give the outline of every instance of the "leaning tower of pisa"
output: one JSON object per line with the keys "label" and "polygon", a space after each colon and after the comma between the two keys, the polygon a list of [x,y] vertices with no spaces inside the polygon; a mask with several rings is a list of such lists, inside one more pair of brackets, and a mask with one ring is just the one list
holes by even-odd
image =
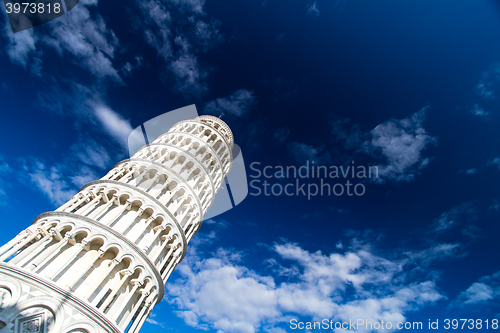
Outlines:
{"label": "leaning tower of pisa", "polygon": [[165,282],[186,253],[187,244],[200,227],[203,215],[210,207],[232,163],[233,136],[229,127],[220,119],[210,116],[201,116],[194,119],[177,123],[170,130],[136,152],[132,158],[120,162],[102,179],[88,183],[70,200],[55,211],[42,214],[35,219],[33,224],[0,248],[0,332],[31,333],[65,333],[69,332],[104,333],[138,332],[153,308],[163,298]]}

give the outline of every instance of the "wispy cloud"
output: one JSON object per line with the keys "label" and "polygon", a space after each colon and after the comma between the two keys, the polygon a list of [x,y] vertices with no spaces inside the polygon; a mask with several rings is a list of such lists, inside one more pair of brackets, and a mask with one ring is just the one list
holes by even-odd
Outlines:
{"label": "wispy cloud", "polygon": [[492,205],[487,209],[490,211],[500,211],[500,199],[496,198],[495,198]]}
{"label": "wispy cloud", "polygon": [[99,145],[96,141],[91,138],[87,138],[76,143],[72,145],[70,149],[72,153],[71,154],[76,156],[80,162],[90,166],[94,166],[100,169],[106,169],[111,161],[111,158],[109,154],[103,146]]}
{"label": "wispy cloud", "polygon": [[474,104],[474,105],[470,111],[470,113],[474,115],[479,117],[486,118],[490,115],[490,112],[486,111],[477,104]]}
{"label": "wispy cloud", "polygon": [[187,95],[192,95],[199,96],[207,92],[207,87],[204,81],[207,75],[206,71],[199,66],[197,58],[191,54],[184,54],[171,62],[169,67],[175,78],[175,88],[179,91]]}
{"label": "wispy cloud", "polygon": [[372,139],[365,142],[366,148],[373,155],[385,159],[385,163],[379,166],[379,179],[384,179],[396,181],[412,181],[417,174],[428,165],[431,159],[422,157],[422,153],[429,145],[437,142],[437,138],[430,135],[424,129],[423,124],[427,107],[419,111],[409,117],[399,120],[390,120],[383,123],[374,128],[371,132]]}
{"label": "wispy cloud", "polygon": [[216,100],[206,103],[204,110],[206,113],[218,116],[222,115],[223,116],[230,115],[238,117],[242,117],[248,113],[254,105],[256,100],[253,91],[245,89],[241,89],[236,91],[232,94],[226,97],[222,98],[217,98]]}
{"label": "wispy cloud", "polygon": [[466,169],[465,174],[469,175],[477,173],[478,170],[476,168],[472,168],[467,170]]}
{"label": "wispy cloud", "polygon": [[161,323],[157,322],[154,318],[157,316],[155,315],[157,314],[153,313],[145,320],[149,323],[153,325],[159,326],[160,327],[165,328],[165,326]]}
{"label": "wispy cloud", "polygon": [[69,12],[51,24],[52,29],[51,34],[45,36],[41,39],[43,43],[55,49],[61,57],[68,55],[74,56],[75,63],[87,69],[94,75],[101,78],[108,77],[120,82],[122,81],[117,71],[112,64],[112,60],[118,44],[118,40],[112,30],[108,28],[103,18],[99,15],[91,14],[88,7],[97,5],[97,1],[80,1],[80,5],[75,7]]}
{"label": "wispy cloud", "polygon": [[448,211],[441,214],[440,217],[435,220],[433,227],[433,232],[442,232],[449,229],[456,227],[464,221],[469,221],[475,219],[476,211],[471,203],[466,203],[454,207]]}
{"label": "wispy cloud", "polygon": [[220,22],[214,18],[206,19],[203,0],[172,0],[168,1],[158,0],[136,1],[142,15],[141,29],[144,33],[145,41],[157,51],[158,55],[164,59],[167,71],[173,80],[175,89],[187,97],[198,97],[207,92],[206,78],[209,70],[199,64],[198,55],[215,47],[223,41],[223,36],[219,31]]}
{"label": "wispy cloud", "polygon": [[104,146],[89,137],[80,139],[70,147],[62,160],[55,162],[47,162],[39,158],[28,157],[20,159],[17,165],[11,167],[20,175],[19,179],[24,185],[39,191],[55,206],[59,206],[65,202],[83,186],[89,182],[99,179],[112,163],[116,156]]}
{"label": "wispy cloud", "polygon": [[120,83],[122,81],[112,62],[118,44],[118,40],[112,31],[107,26],[103,18],[97,14],[91,14],[88,7],[97,6],[97,1],[82,1],[69,12],[48,25],[49,33],[39,36],[33,29],[14,34],[6,27],[5,32],[8,40],[7,51],[12,62],[26,68],[28,63],[37,74],[41,76],[41,55],[46,52],[42,48],[46,47],[54,49],[60,57],[71,57],[75,64],[86,69],[96,77],[101,78],[109,77]]}
{"label": "wispy cloud", "polygon": [[483,72],[481,79],[475,88],[477,94],[485,99],[496,99],[496,91],[499,87],[500,79],[500,65],[496,64],[489,70]]}
{"label": "wispy cloud", "polygon": [[317,6],[317,2],[315,0],[315,2],[309,5],[308,4],[307,10],[308,8],[308,13],[317,16],[319,16],[320,12]]}
{"label": "wispy cloud", "polygon": [[453,307],[461,307],[476,306],[481,304],[485,304],[494,300],[500,299],[500,272],[496,272],[495,274],[481,277],[478,282],[475,282],[464,291],[461,292],[458,296],[450,305]]}
{"label": "wispy cloud", "polygon": [[283,144],[287,141],[289,137],[291,132],[289,128],[283,127],[285,128],[278,128],[274,130],[273,136],[274,142],[276,142],[278,144]]}
{"label": "wispy cloud", "polygon": [[307,161],[317,164],[317,165],[329,163],[331,159],[330,153],[323,147],[318,147],[299,142],[292,142],[287,144],[287,149],[290,156],[296,163],[303,164]]}
{"label": "wispy cloud", "polygon": [[488,164],[497,166],[500,171],[500,158],[496,157],[498,158],[495,158],[488,163]]}
{"label": "wispy cloud", "polygon": [[379,163],[378,167],[379,175],[376,179],[380,184],[388,180],[396,182],[411,181],[429,164],[431,158],[422,156],[424,151],[431,145],[437,143],[437,138],[427,133],[423,125],[428,107],[424,108],[408,117],[401,119],[392,119],[384,122],[368,132],[364,132],[358,124],[348,127],[349,119],[335,119],[331,122],[333,139],[337,143],[341,144],[341,148],[345,151],[351,160],[355,154],[366,155],[376,159]]}
{"label": "wispy cloud", "polygon": [[6,47],[7,54],[12,63],[19,65],[26,69],[31,68],[31,70],[35,75],[40,75],[41,67],[40,52],[36,50],[36,44],[39,38],[34,34],[33,29],[25,30],[14,34],[7,20],[4,29],[4,33],[8,41]]}
{"label": "wispy cloud", "polygon": [[113,137],[125,147],[127,146],[128,135],[132,132],[133,129],[131,125],[129,120],[124,119],[121,115],[116,112],[112,110],[107,106],[102,104],[97,104],[94,108],[95,115],[109,135]]}
{"label": "wispy cloud", "polygon": [[31,165],[24,166],[28,178],[42,193],[46,195],[51,202],[57,206],[61,205],[73,196],[77,192],[75,188],[70,185],[66,180],[61,169],[57,166],[47,167],[43,161],[37,160]]}

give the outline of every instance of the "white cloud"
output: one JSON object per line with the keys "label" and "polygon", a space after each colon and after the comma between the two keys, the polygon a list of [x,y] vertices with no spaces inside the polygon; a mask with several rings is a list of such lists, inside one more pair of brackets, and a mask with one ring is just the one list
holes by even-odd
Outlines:
{"label": "white cloud", "polygon": [[461,249],[460,243],[439,243],[441,244],[436,244],[422,250],[418,251],[409,251],[404,254],[409,258],[410,262],[415,264],[416,266],[415,270],[411,273],[417,273],[422,271],[432,263],[439,260],[446,260],[459,257]]}
{"label": "white cloud", "polygon": [[466,291],[462,292],[460,296],[464,304],[476,303],[486,301],[492,299],[494,295],[494,290],[489,286],[484,283],[473,283]]}
{"label": "white cloud", "polygon": [[153,313],[151,314],[150,314],[146,320],[149,323],[153,325],[159,326],[163,328],[165,328],[166,327],[162,324],[158,322],[154,319],[157,316],[155,315],[157,314]]}
{"label": "white cloud", "polygon": [[487,118],[490,114],[490,112],[486,111],[477,104],[474,104],[474,105],[470,111],[471,114],[484,118]]}
{"label": "white cloud", "polygon": [[170,67],[171,71],[174,75],[176,83],[175,88],[180,92],[190,95],[201,95],[208,90],[204,81],[206,74],[204,70],[200,68],[197,58],[191,54],[184,54],[170,63]]}
{"label": "white cloud", "polygon": [[[9,23],[6,21],[4,32],[8,40],[6,47],[6,50],[10,60],[15,64],[19,65],[26,69],[26,68],[30,67],[36,74],[40,75],[40,65],[39,54],[36,50],[36,43],[38,39],[34,34],[32,29],[25,30],[17,33],[13,33]],[[30,57],[32,54],[36,55],[31,60]]]}
{"label": "white cloud", "polygon": [[72,154],[77,156],[80,161],[86,165],[98,167],[100,169],[106,169],[111,161],[109,154],[104,147],[100,145],[94,140],[90,138],[88,138],[75,144],[71,148]]}
{"label": "white cloud", "polygon": [[183,282],[168,285],[169,295],[177,296],[176,301],[188,313],[179,313],[189,326],[197,326],[200,320],[211,323],[214,328],[228,332],[236,332],[253,333],[263,320],[268,320],[280,315],[276,308],[277,298],[274,292],[274,284],[272,280],[259,277],[244,267],[233,264],[225,258],[220,257],[203,260],[193,267],[192,264],[178,267],[178,271],[186,278]]}
{"label": "white cloud", "polygon": [[[268,331],[276,329],[289,318],[297,316],[307,317],[317,320],[321,318],[336,318],[344,320],[363,318],[375,321],[405,321],[407,311],[416,311],[443,298],[432,280],[411,280],[405,255],[399,259],[388,259],[375,254],[370,246],[359,244],[351,248],[344,254],[333,253],[326,255],[318,251],[313,253],[305,250],[294,244],[287,243],[274,246],[273,250],[278,258],[265,260],[273,266],[292,266],[287,271],[287,281],[277,284],[273,276],[264,276],[241,265],[241,255],[235,261],[228,257],[228,252],[220,249],[212,258],[204,259],[192,252],[176,270],[181,276],[167,286],[169,298],[174,300],[180,309],[178,314],[189,326],[207,325],[222,332],[251,333],[263,330]],[[282,268],[274,271],[280,274]]]}
{"label": "white cloud", "polygon": [[77,169],[78,170],[74,176],[69,176],[69,178],[73,184],[80,188],[84,185],[99,178],[97,174],[91,169],[85,166],[82,166]]}
{"label": "white cloud", "polygon": [[86,6],[92,6],[97,4],[97,1],[87,2],[80,2],[81,5],[76,6],[69,12],[51,24],[51,33],[41,38],[43,43],[55,49],[62,58],[68,55],[74,56],[76,64],[87,69],[94,75],[101,78],[109,77],[121,83],[121,79],[117,71],[113,66],[112,61],[114,54],[118,45],[118,40],[112,31],[107,26],[103,18],[98,15],[92,15]]}
{"label": "white cloud", "polygon": [[35,188],[45,195],[55,206],[61,205],[74,195],[83,185],[96,180],[102,176],[103,169],[107,169],[111,160],[110,155],[105,148],[90,138],[86,138],[71,146],[65,158],[58,162],[51,165],[39,159],[28,158],[21,160],[22,176],[20,181],[30,188]]}
{"label": "white cloud", "polygon": [[423,109],[404,119],[392,119],[380,124],[370,131],[366,132],[362,131],[358,123],[349,128],[344,128],[350,119],[333,119],[332,124],[332,132],[334,140],[342,144],[342,148],[347,151],[348,159],[354,159],[353,154],[357,153],[370,155],[383,162],[378,167],[379,174],[376,180],[381,183],[389,180],[397,182],[406,181],[412,181],[416,175],[428,165],[432,158],[423,158],[422,153],[428,146],[437,142],[437,138],[432,136],[427,133],[423,125],[425,118],[425,113],[428,107],[424,107]]}
{"label": "white cloud", "polygon": [[492,275],[481,277],[478,282],[475,282],[464,291],[460,293],[456,299],[450,304],[453,307],[464,307],[472,305],[476,306],[479,304],[483,304],[496,299],[500,298],[500,271]]}
{"label": "white cloud", "polygon": [[189,11],[200,15],[204,15],[204,8],[205,0],[170,0],[170,2],[176,5],[184,7]]}
{"label": "white cloud", "polygon": [[216,100],[208,102],[205,106],[204,110],[206,113],[218,116],[232,115],[234,116],[241,117],[247,114],[255,103],[255,97],[253,91],[245,89],[241,89],[236,91],[232,94],[224,98],[217,98]]}
{"label": "white cloud", "polygon": [[61,170],[55,166],[48,168],[42,161],[36,161],[32,167],[26,168],[28,178],[40,191],[46,195],[53,204],[57,205],[61,205],[73,196],[77,191],[69,185],[65,179]]}
{"label": "white cloud", "polygon": [[383,123],[374,128],[371,132],[371,139],[364,143],[366,151],[385,160],[385,164],[379,166],[379,180],[386,179],[396,181],[413,181],[415,174],[417,174],[429,164],[431,158],[424,158],[421,153],[430,144],[437,143],[437,138],[429,135],[425,130],[423,126],[423,122],[425,118],[426,107],[411,116],[400,120],[390,120]]}
{"label": "white cloud", "polygon": [[109,135],[114,138],[124,146],[126,146],[128,141],[128,136],[133,130],[129,120],[124,119],[121,115],[112,110],[108,106],[101,104],[97,104],[94,108],[95,115]]}
{"label": "white cloud", "polygon": [[31,29],[13,34],[9,26],[6,26],[5,33],[8,39],[7,52],[12,62],[25,68],[29,65],[36,74],[41,75],[41,63],[42,45],[55,49],[59,56],[64,57],[71,56],[76,64],[88,70],[97,77],[102,78],[109,77],[121,83],[121,79],[113,65],[112,60],[118,44],[118,40],[114,34],[107,26],[102,16],[91,14],[87,7],[96,5],[98,1],[80,1],[79,5],[74,7],[70,12],[53,21],[47,26],[50,30],[49,34],[37,35],[35,30]]}

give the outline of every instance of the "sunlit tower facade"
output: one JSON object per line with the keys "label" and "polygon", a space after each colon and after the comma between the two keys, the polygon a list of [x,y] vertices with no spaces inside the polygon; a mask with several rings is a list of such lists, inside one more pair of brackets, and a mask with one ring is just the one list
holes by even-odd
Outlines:
{"label": "sunlit tower facade", "polygon": [[200,227],[203,216],[211,206],[217,193],[232,164],[233,135],[228,125],[218,118],[210,116],[201,116],[194,119],[179,122],[153,142],[141,148],[130,158],[119,163],[101,179],[87,184],[70,200],[55,211],[42,214],[26,229],[0,248],[0,332],[31,333],[105,333],[138,332],[156,304],[163,298],[166,280],[185,255],[188,243]]}

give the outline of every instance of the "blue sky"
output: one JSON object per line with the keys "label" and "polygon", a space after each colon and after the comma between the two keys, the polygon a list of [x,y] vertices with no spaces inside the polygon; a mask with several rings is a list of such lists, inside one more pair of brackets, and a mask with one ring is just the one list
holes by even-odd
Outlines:
{"label": "blue sky", "polygon": [[[377,178],[349,180],[366,188],[362,196],[249,195],[239,206],[206,222],[190,244],[188,255],[169,280],[165,296],[141,331],[146,332],[293,332],[289,321],[350,320],[423,322],[425,332],[429,321],[439,320],[441,332],[446,318],[500,319],[500,222],[500,140],[498,134],[500,122],[500,5],[494,0],[455,0],[406,2],[397,0],[358,1],[348,0],[247,1],[157,0],[111,2],[82,0],[72,11],[58,19],[28,31],[12,34],[6,16],[2,15],[0,89],[2,123],[0,157],[0,199],[2,232],[0,243],[7,242],[42,213],[57,208],[88,182],[103,176],[115,164],[128,156],[126,139],[131,130],[153,117],[193,103],[201,114],[221,115],[232,129],[245,159],[249,180],[266,180],[277,189],[297,179],[257,177],[249,165],[299,167],[307,163],[328,166],[378,166]],[[318,185],[321,179],[298,179],[305,184]],[[332,186],[346,179],[323,179]]]}

